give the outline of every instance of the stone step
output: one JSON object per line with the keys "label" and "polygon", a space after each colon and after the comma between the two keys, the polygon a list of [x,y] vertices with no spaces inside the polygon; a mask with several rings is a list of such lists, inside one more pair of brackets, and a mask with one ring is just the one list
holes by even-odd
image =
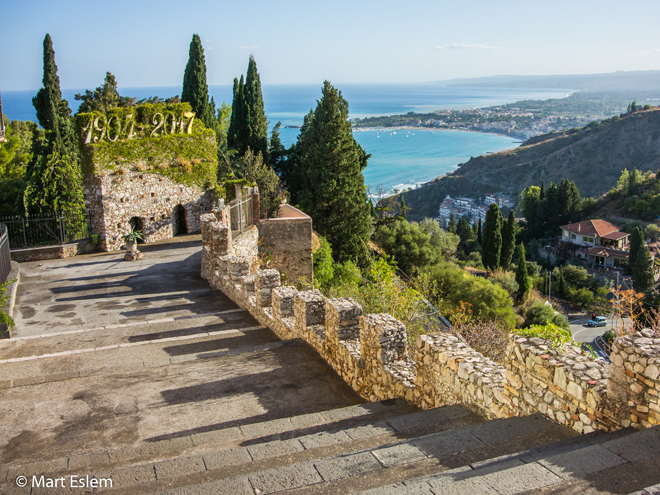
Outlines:
{"label": "stone step", "polygon": [[[8,388],[68,380],[105,373],[129,372],[149,367],[157,367],[183,363],[201,359],[219,358],[232,355],[271,350],[279,347],[300,345],[299,340],[280,341],[274,333],[262,325],[250,326],[238,326],[230,328],[222,322],[218,331],[214,324],[202,328],[206,331],[202,332],[198,327],[190,327],[174,330],[122,337],[123,342],[92,348],[75,349],[58,353],[42,354],[12,358],[4,362],[0,362],[0,388]],[[189,332],[188,335],[170,336],[170,332]],[[245,323],[257,323],[252,320]]]}
{"label": "stone step", "polygon": [[541,493],[622,493],[621,489],[632,485],[642,486],[646,483],[660,481],[660,471],[656,470],[660,462],[660,427],[641,431],[629,429],[598,436],[586,435],[540,448],[498,457],[448,470],[440,473],[408,480],[359,492],[365,495],[394,494],[424,494],[428,495],[474,493],[494,494]]}
{"label": "stone step", "polygon": [[[214,453],[219,456],[229,458],[233,455],[221,452],[236,452],[239,460],[244,457],[240,452],[249,452],[257,458],[269,458],[292,452],[307,450],[316,446],[329,446],[375,436],[388,432],[396,433],[417,428],[431,428],[438,422],[472,416],[460,406],[453,406],[443,410],[423,411],[412,413],[415,409],[398,399],[391,399],[302,415],[237,426],[224,429],[192,434],[184,437],[156,440],[115,450],[95,452],[46,461],[13,466],[0,473],[0,479],[11,480],[21,474],[26,476],[45,473],[65,475],[69,472],[96,474],[101,470],[111,466],[125,473],[120,467],[147,460],[167,459],[191,453],[202,454]],[[344,431],[351,429],[351,437]],[[475,417],[470,421],[481,421]],[[127,472],[133,472],[132,466]],[[385,423],[387,419],[391,425]]]}
{"label": "stone step", "polygon": [[[364,479],[376,479],[382,485],[387,484],[393,475],[400,480],[437,471],[452,463],[464,465],[466,459],[472,462],[489,459],[493,456],[541,446],[553,441],[575,436],[575,432],[559,426],[539,415],[486,422],[472,422],[474,416],[457,407],[427,411],[406,417],[399,417],[366,427],[298,438],[302,447],[285,447],[286,443],[258,445],[256,449],[244,447],[129,467],[104,473],[103,476],[121,481],[122,493],[154,493],[159,490],[171,495],[190,493],[242,493],[259,494],[298,489],[315,493],[320,490],[324,493],[344,493],[363,486]],[[419,436],[425,415],[436,424],[437,433]],[[378,428],[392,428],[394,424],[404,430],[384,431]],[[344,434],[351,440],[337,440]],[[448,416],[457,414],[464,416],[452,419]],[[443,413],[447,420],[437,421]],[[353,440],[350,435],[362,438]],[[353,487],[354,480],[361,480]]]}
{"label": "stone step", "polygon": [[[251,464],[260,470],[249,470],[249,461],[237,466],[225,466],[214,471],[208,469],[198,474],[171,481],[171,488],[162,492],[171,495],[213,493],[262,494],[292,491],[303,493],[347,493],[358,491],[374,481],[379,485],[385,485],[393,479],[399,480],[436,472],[453,463],[464,465],[466,459],[474,462],[492,457],[494,453],[498,455],[517,451],[522,447],[531,448],[576,435],[571,431],[556,425],[540,415],[462,425],[428,435],[419,436],[413,435],[402,440],[391,438],[389,442],[378,445],[364,446],[336,454],[302,460],[293,455],[270,459],[270,466],[253,460]],[[152,493],[157,483],[153,481],[149,484],[137,485],[125,493]],[[155,467],[155,476],[162,486],[167,481],[165,477],[159,478]]]}

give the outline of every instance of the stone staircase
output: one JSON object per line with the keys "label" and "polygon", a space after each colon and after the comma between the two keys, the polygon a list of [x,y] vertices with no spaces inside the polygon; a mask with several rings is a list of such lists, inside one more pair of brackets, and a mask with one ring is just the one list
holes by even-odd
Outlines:
{"label": "stone staircase", "polygon": [[[259,495],[282,492],[304,494],[370,493],[397,494],[634,493],[659,493],[660,473],[660,426],[639,431],[631,428],[605,433],[597,430],[584,436],[539,414],[486,421],[461,404],[422,411],[398,398],[366,403],[339,377],[308,343],[296,338],[282,340],[222,294],[194,282],[197,292],[190,296],[165,292],[157,270],[152,267],[147,288],[137,272],[126,275],[122,266],[98,279],[81,269],[91,280],[87,289],[54,277],[42,289],[51,299],[26,292],[20,302],[34,304],[34,319],[22,315],[30,334],[0,344],[0,494],[82,493]],[[88,302],[86,312],[68,316],[68,308],[61,308],[61,287],[76,288],[74,297]],[[71,488],[70,476],[112,481],[112,488]],[[31,487],[32,476],[67,479],[67,488]],[[103,291],[106,286],[120,292],[133,286],[135,297],[121,296],[121,304]],[[53,330],[45,316],[60,311],[62,324]],[[29,479],[28,487],[16,487],[15,479],[22,475]],[[106,324],[95,324],[94,313],[103,310]],[[83,325],[65,325],[70,318],[85,318]],[[174,264],[175,250],[167,251]],[[212,299],[212,311],[204,310]]]}
{"label": "stone staircase", "polygon": [[119,492],[123,494],[264,494],[281,492],[307,494],[363,493],[367,494],[566,493],[629,493],[660,482],[660,428],[637,431],[630,429],[605,434],[598,432],[580,436],[540,415],[485,421],[458,405],[413,412],[403,401],[389,400],[221,429],[195,437],[189,442],[165,440],[112,450],[94,452],[38,463],[17,465],[8,469],[7,482],[0,486],[0,493],[81,493],[78,489],[20,489],[10,485],[17,475],[44,475],[51,478],[89,475],[113,481],[113,488],[99,493]]}

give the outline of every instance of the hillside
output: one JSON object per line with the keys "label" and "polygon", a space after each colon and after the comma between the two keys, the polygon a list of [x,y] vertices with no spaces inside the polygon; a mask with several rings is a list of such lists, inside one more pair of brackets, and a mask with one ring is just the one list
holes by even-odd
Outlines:
{"label": "hillside", "polygon": [[637,168],[642,171],[656,171],[660,165],[660,107],[591,124],[583,129],[562,133],[553,133],[532,138],[518,148],[494,154],[472,158],[453,172],[437,179],[420,188],[404,193],[406,205],[410,208],[408,219],[413,220],[436,216],[438,205],[447,194],[477,197],[489,192],[503,192],[515,196],[527,186],[560,181],[564,178],[574,181],[579,188],[583,197],[602,195],[615,185],[623,169]]}

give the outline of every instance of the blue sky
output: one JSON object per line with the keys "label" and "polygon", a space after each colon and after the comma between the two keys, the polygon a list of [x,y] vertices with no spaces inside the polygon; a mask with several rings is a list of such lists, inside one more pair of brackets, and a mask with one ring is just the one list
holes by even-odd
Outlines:
{"label": "blue sky", "polygon": [[62,88],[92,88],[100,85],[107,70],[116,75],[120,87],[181,85],[192,33],[200,34],[205,48],[209,85],[231,84],[234,77],[245,72],[249,53],[255,54],[263,84],[296,83],[321,83],[325,78],[335,83],[376,83],[419,82],[503,74],[565,74],[660,69],[660,32],[653,21],[660,18],[660,3],[656,0],[575,0],[569,1],[415,0],[334,0],[330,2],[287,0],[274,1],[162,0],[158,2],[108,0],[0,0],[0,90],[38,89],[42,81],[42,41],[46,32],[52,35]]}

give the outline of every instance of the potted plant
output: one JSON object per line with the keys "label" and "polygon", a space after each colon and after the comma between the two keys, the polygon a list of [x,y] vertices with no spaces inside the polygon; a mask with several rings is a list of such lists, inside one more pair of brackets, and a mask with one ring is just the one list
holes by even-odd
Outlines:
{"label": "potted plant", "polygon": [[125,247],[128,253],[133,253],[137,252],[137,241],[143,239],[142,231],[138,229],[134,226],[131,226],[129,231],[126,235],[122,236],[125,241]]}

